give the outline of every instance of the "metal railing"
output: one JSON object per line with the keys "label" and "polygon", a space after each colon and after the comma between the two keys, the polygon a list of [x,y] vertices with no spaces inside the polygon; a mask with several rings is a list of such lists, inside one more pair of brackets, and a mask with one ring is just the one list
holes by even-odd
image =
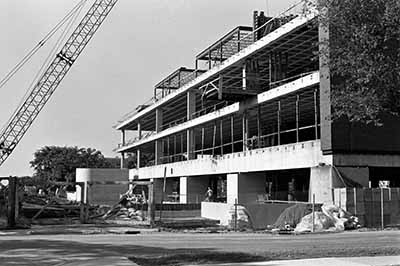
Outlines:
{"label": "metal railing", "polygon": [[[256,41],[267,35],[275,30],[280,27],[291,21],[301,15],[304,15],[314,9],[315,5],[312,0],[301,0],[296,3],[287,9],[276,16],[272,18],[262,25],[256,29],[255,29],[250,33],[241,38],[238,43],[241,48],[241,50],[247,48],[246,43],[249,43],[249,41]],[[241,47],[243,44],[243,48]]]}
{"label": "metal railing", "polygon": [[229,103],[225,101],[224,101],[211,106],[205,107],[193,113],[191,117],[192,117],[192,119],[208,114],[212,112],[214,112],[225,107],[229,105]]}
{"label": "metal railing", "polygon": [[161,129],[164,130],[178,125],[188,121],[188,120],[186,116],[181,118],[180,118],[172,121],[163,125],[162,125]]}
{"label": "metal railing", "polygon": [[116,148],[113,150],[115,151],[121,148],[129,146],[138,141],[144,139],[148,138],[156,133],[156,131],[150,131],[141,136],[142,137],[137,136],[131,139],[127,140],[124,144],[122,143],[118,143]]}

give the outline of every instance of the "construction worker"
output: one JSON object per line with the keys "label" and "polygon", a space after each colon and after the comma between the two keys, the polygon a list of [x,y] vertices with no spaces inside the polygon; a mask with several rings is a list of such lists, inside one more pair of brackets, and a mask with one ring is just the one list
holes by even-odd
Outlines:
{"label": "construction worker", "polygon": [[208,187],[206,192],[205,195],[205,201],[208,202],[212,201],[213,192],[211,188],[209,187]]}

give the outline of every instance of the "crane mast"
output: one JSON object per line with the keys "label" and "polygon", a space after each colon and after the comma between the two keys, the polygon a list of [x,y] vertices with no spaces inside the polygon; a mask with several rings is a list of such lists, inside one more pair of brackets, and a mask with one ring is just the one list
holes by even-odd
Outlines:
{"label": "crane mast", "polygon": [[23,102],[17,109],[0,134],[0,167],[10,155],[21,140],[29,128],[68,72],[71,67],[93,36],[110,12],[118,0],[96,0],[90,8],[66,42],[59,53],[55,57]]}

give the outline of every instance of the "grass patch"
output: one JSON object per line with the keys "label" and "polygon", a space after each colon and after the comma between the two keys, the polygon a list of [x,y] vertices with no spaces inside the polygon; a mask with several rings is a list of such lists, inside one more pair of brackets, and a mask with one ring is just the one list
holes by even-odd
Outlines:
{"label": "grass patch", "polygon": [[259,256],[246,253],[216,252],[189,251],[184,253],[167,254],[152,256],[141,256],[129,257],[130,260],[139,265],[144,266],[152,266],[156,265],[171,266],[176,266],[192,264],[192,265],[201,264],[217,263],[238,262],[251,262],[262,261],[266,260],[264,256]]}
{"label": "grass patch", "polygon": [[305,249],[273,251],[266,251],[256,254],[240,252],[218,252],[195,250],[182,251],[177,253],[171,250],[171,253],[158,254],[142,256],[129,257],[130,260],[141,266],[151,266],[155,265],[172,266],[207,264],[251,262],[279,260],[304,259],[330,257],[347,257],[370,256],[383,256],[400,255],[400,248],[361,248],[354,247],[352,248],[340,248],[328,250],[315,248],[316,249],[305,248]]}

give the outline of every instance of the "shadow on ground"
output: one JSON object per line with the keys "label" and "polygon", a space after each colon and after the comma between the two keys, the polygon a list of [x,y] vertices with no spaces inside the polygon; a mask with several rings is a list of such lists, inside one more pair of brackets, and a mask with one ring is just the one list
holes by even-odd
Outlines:
{"label": "shadow on ground", "polygon": [[[181,241],[187,241],[187,248],[168,248],[168,243],[163,247],[159,247],[161,242],[155,243],[155,246],[146,246],[140,245],[140,240],[132,236],[129,241],[119,242],[118,238],[106,239],[108,243],[92,243],[84,242],[92,236],[87,236],[81,241],[73,241],[73,236],[66,235],[64,239],[49,240],[40,238],[23,240],[19,239],[5,240],[0,240],[0,265],[5,266],[17,265],[21,266],[34,265],[46,266],[57,265],[74,262],[74,265],[82,265],[90,260],[96,259],[126,258],[142,266],[159,265],[169,266],[239,262],[246,262],[328,257],[350,257],[355,256],[396,255],[400,254],[400,249],[397,241],[392,240],[383,245],[376,241],[359,241],[355,239],[356,243],[341,240],[345,235],[341,237],[337,236],[335,242],[325,240],[321,242],[311,241],[307,238],[278,239],[256,251],[250,247],[246,248],[252,240],[245,241],[236,252],[231,252],[229,243],[225,243],[227,247],[222,247],[215,243],[213,248],[190,248],[191,241],[187,238]],[[126,265],[126,259],[125,263],[91,264],[89,265]],[[261,244],[266,242],[257,242]]]}
{"label": "shadow on ground", "polygon": [[100,244],[86,243],[63,240],[43,240],[9,240],[5,242],[0,242],[0,265],[4,266],[15,265],[23,266],[28,265],[38,265],[42,266],[53,265],[61,265],[65,263],[80,261],[84,262],[90,260],[97,258],[114,257],[127,257],[132,261],[140,265],[182,265],[186,264],[236,262],[263,261],[266,257],[243,253],[227,252],[219,252],[213,249],[201,248],[192,249],[188,248],[180,249],[168,249],[157,247],[149,247],[137,245]]}

